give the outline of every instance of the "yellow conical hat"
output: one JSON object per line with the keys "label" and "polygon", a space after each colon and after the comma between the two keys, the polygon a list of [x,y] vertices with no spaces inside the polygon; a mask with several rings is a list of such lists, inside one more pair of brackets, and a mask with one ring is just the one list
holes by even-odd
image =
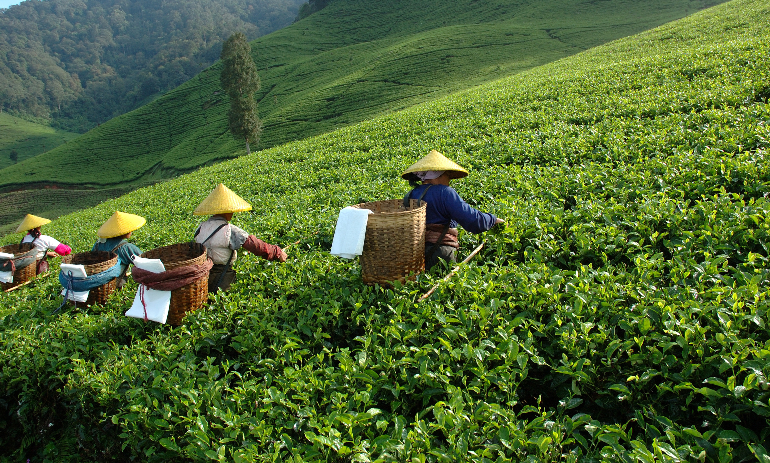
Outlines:
{"label": "yellow conical hat", "polygon": [[455,179],[463,178],[468,175],[468,171],[449,159],[439,152],[435,150],[431,150],[428,154],[410,166],[402,175],[405,180],[409,180],[410,174],[415,172],[432,171],[446,171],[450,178]]}
{"label": "yellow conical hat", "polygon": [[106,239],[121,236],[136,230],[141,227],[146,223],[146,219],[137,215],[116,211],[97,231],[98,237]]}
{"label": "yellow conical hat", "polygon": [[251,205],[224,185],[220,183],[198,206],[193,213],[195,215],[210,215],[232,213],[252,210]]}
{"label": "yellow conical hat", "polygon": [[31,214],[27,214],[23,221],[19,226],[16,231],[18,233],[27,231],[41,226],[47,224],[51,222],[51,220],[36,216]]}

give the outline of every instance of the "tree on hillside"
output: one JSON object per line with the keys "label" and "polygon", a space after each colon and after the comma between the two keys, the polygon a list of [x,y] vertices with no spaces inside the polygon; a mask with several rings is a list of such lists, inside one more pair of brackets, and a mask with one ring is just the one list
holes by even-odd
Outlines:
{"label": "tree on hillside", "polygon": [[254,95],[260,88],[260,81],[255,64],[251,55],[251,48],[244,33],[235,33],[224,43],[221,55],[223,63],[220,79],[223,87],[230,97],[230,108],[228,112],[229,129],[234,136],[245,140],[247,153],[250,154],[250,143],[257,144],[262,130],[262,125],[257,113],[257,103]]}
{"label": "tree on hillside", "polygon": [[15,163],[18,161],[18,152],[15,150],[11,150],[11,151],[9,156],[11,161]]}

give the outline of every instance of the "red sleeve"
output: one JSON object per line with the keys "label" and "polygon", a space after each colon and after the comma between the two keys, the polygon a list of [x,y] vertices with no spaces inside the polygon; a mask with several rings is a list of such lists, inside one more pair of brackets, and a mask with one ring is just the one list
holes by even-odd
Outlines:
{"label": "red sleeve", "polygon": [[249,235],[246,241],[243,245],[243,248],[249,252],[260,257],[270,260],[278,260],[281,253],[281,248],[276,245],[271,245],[257,238],[253,235]]}

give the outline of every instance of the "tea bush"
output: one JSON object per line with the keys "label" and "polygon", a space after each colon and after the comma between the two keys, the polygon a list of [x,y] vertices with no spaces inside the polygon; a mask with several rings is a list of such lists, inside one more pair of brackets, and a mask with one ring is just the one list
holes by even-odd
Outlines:
{"label": "tea bush", "polygon": [[[767,461],[770,435],[770,333],[767,326],[770,169],[768,165],[768,5],[762,1],[738,0],[662,27],[511,78],[378,119],[218,165],[138,191],[48,224],[44,230],[80,250],[89,248],[97,227],[117,208],[149,219],[133,238],[144,249],[189,240],[199,220],[190,211],[221,181],[252,203],[255,211],[236,215],[234,222],[271,243],[292,245],[287,263],[276,264],[246,256],[237,260],[238,282],[175,328],[123,317],[137,287],[130,283],[103,306],[52,313],[61,301],[53,275],[0,297],[1,449],[7,460],[272,461],[630,461]],[[507,219],[507,227],[481,236],[460,233],[463,254],[486,239],[481,253],[444,283],[438,270],[391,289],[362,284],[358,265],[328,255],[338,210],[358,202],[400,197],[407,188],[398,173],[433,147],[472,170],[470,176],[453,184],[469,203]],[[437,282],[438,290],[423,303],[416,300]]]}

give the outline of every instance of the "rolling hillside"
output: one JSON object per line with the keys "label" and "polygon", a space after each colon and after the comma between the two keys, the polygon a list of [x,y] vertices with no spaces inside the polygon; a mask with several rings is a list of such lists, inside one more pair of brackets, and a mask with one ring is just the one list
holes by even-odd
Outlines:
{"label": "rolling hillside", "polygon": [[[242,255],[234,265],[240,277],[230,292],[213,296],[178,329],[123,317],[137,290],[132,282],[103,306],[55,312],[61,287],[51,274],[18,291],[0,295],[0,457],[15,461],[304,461],[308,462],[597,461],[601,462],[768,461],[770,433],[770,247],[770,5],[764,0],[734,0],[676,22],[438,100],[206,168],[56,220],[44,229],[79,250],[90,249],[97,228],[116,209],[144,215],[148,222],[132,238],[143,250],[189,240],[200,218],[192,210],[221,181],[252,203],[255,211],[235,215],[235,223],[269,242],[294,245],[284,265]],[[398,173],[434,147],[470,170],[469,177],[452,183],[470,204],[507,219],[507,228],[478,237],[461,231],[461,255],[485,240],[482,252],[447,282],[439,270],[393,290],[362,284],[359,264],[328,255],[338,210],[361,201],[399,198],[408,188]],[[425,303],[417,300],[436,282],[440,288]]]}
{"label": "rolling hillside", "polygon": [[[30,122],[4,113],[0,113],[0,169],[4,168],[52,149],[77,137],[78,134],[55,129],[43,125]],[[16,153],[16,161],[13,160],[12,152]]]}
{"label": "rolling hillside", "polygon": [[[260,113],[266,128],[260,146],[265,148],[329,131],[550,62],[622,36],[629,35],[681,17],[719,2],[712,0],[674,0],[598,2],[594,0],[544,1],[508,0],[464,0],[456,2],[433,0],[388,2],[337,0],[321,11],[293,25],[253,42],[254,55],[261,76]],[[54,185],[63,188],[106,190],[112,188],[137,187],[184,173],[244,153],[240,143],[232,139],[226,128],[227,101],[219,86],[219,65],[215,65],[150,104],[108,122],[70,143],[40,157],[0,170],[0,192]],[[94,205],[100,196],[93,200],[63,205],[60,213]],[[38,194],[20,208],[32,212],[39,210],[38,201],[50,202]]]}

